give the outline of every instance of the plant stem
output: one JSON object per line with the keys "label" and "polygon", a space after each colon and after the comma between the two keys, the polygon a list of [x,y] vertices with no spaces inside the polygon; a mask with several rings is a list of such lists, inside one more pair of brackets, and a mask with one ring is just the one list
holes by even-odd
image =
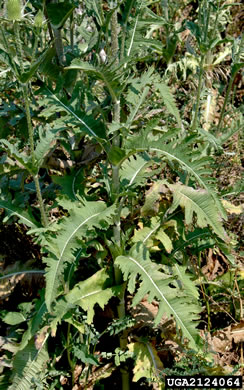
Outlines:
{"label": "plant stem", "polygon": [[[226,107],[229,97],[237,72],[233,71],[230,78],[226,93],[223,105],[221,111],[220,117],[217,129],[217,131],[219,131],[221,127],[224,116],[225,111]],[[242,34],[242,36],[239,49],[238,54],[237,54],[234,62],[237,63],[239,62],[242,49],[244,42],[244,34]]]}
{"label": "plant stem", "polygon": [[67,334],[67,346],[66,344],[67,350],[66,348],[67,352],[67,357],[71,372],[72,378],[72,388],[74,385],[74,364],[71,358],[70,349],[70,335],[71,325],[72,324],[68,323]]}
{"label": "plant stem", "polygon": [[199,73],[199,77],[197,93],[195,111],[194,116],[191,128],[192,131],[195,131],[197,126],[198,119],[198,115],[200,103],[200,98],[202,87],[203,82],[204,66],[205,55],[202,54],[201,56],[200,63],[199,67],[200,67]]}
{"label": "plant stem", "polygon": [[[114,60],[117,65],[119,61],[118,54],[119,49],[118,40],[118,30],[117,13],[117,9],[113,13],[111,20],[111,52],[112,61]],[[113,234],[115,243],[117,247],[121,247],[121,228],[120,217],[121,209],[122,208],[118,207],[114,220]],[[112,165],[112,196],[117,203],[117,198],[119,194],[120,187],[119,174],[119,166],[115,165]],[[125,317],[125,299],[124,299],[126,284],[124,284],[119,301],[117,308],[118,318],[121,319]],[[129,375],[128,371],[124,367],[120,369],[121,374],[122,386],[122,390],[130,390]],[[113,121],[119,124],[120,120],[120,100],[113,98]],[[116,286],[117,285],[121,284],[123,280],[122,273],[118,266],[114,266],[114,274]],[[128,331],[124,330],[119,338],[120,348],[125,350],[127,346],[127,332]],[[113,139],[113,146],[120,147],[120,135],[118,132]]]}
{"label": "plant stem", "polygon": [[111,18],[111,56],[113,61],[115,59],[116,64],[118,64],[118,47],[119,49],[118,42],[118,31],[117,14],[117,10],[114,10],[114,11]]}
{"label": "plant stem", "polygon": [[[209,301],[208,297],[206,293],[206,289],[204,283],[202,283],[201,282],[200,287],[202,291],[203,297],[205,301],[206,305],[207,312],[208,318],[208,332],[210,332],[211,328],[211,313]],[[199,270],[201,267],[201,252],[199,252],[198,259],[198,264]]]}
{"label": "plant stem", "polygon": [[[57,29],[53,27],[54,28],[52,28],[55,41],[54,42],[57,57],[60,65],[64,65],[65,61],[64,51],[63,48],[62,35],[61,28]],[[58,2],[58,0],[52,0],[52,3],[57,3],[59,3]],[[58,4],[57,4],[57,8],[58,6]]]}
{"label": "plant stem", "polygon": [[70,17],[70,43],[72,54],[74,51],[74,23],[73,12]]}
{"label": "plant stem", "polygon": [[[32,124],[31,119],[30,107],[28,97],[28,91],[27,84],[21,84],[22,91],[24,99],[25,108],[28,132],[30,145],[30,150],[32,166],[33,170],[34,170],[36,163],[34,149],[34,133]],[[44,207],[44,204],[41,192],[40,185],[38,177],[38,171],[32,174],[36,189],[37,197],[39,204],[41,216],[41,219],[43,226],[47,226],[48,222]],[[18,21],[14,23],[15,40],[18,58],[19,58],[20,68],[22,73],[24,72],[23,59],[23,54],[21,42],[20,37]]]}
{"label": "plant stem", "polygon": [[[23,93],[25,106],[27,123],[30,146],[30,149],[32,165],[33,169],[35,167],[36,163],[34,151],[34,138],[33,133],[34,133],[32,124],[31,119],[30,109],[28,97],[28,92],[27,85],[23,83],[22,87],[22,91]],[[44,207],[44,204],[41,192],[39,180],[38,176],[38,172],[35,174],[33,174],[33,177],[36,189],[37,197],[39,204],[41,216],[41,219],[43,226],[47,226],[48,222],[46,214]]]}

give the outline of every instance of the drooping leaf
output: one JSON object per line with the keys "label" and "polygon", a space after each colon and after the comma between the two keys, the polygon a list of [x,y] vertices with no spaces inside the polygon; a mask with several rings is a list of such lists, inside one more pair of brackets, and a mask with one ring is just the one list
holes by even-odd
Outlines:
{"label": "drooping leaf", "polygon": [[109,65],[111,66],[105,65],[107,66],[96,67],[86,62],[82,61],[78,59],[72,61],[70,66],[65,69],[77,69],[93,75],[98,79],[104,82],[104,83],[108,89],[111,96],[114,102],[117,101],[123,86],[123,73],[121,69],[121,65],[116,67]]}
{"label": "drooping leaf", "polygon": [[41,300],[37,302],[36,307],[36,312],[28,323],[28,327],[26,331],[24,333],[19,347],[19,351],[25,348],[30,340],[35,336],[40,327],[43,320],[43,315],[47,312],[47,308],[44,300],[43,296]]}
{"label": "drooping leaf", "polygon": [[[133,150],[134,153],[143,151],[152,152],[156,152],[160,156],[164,156],[166,160],[177,162],[181,167],[187,171],[189,175],[194,177],[199,184],[207,191],[214,201],[219,211],[222,218],[226,219],[227,215],[225,210],[214,190],[212,188],[212,181],[211,172],[209,166],[212,162],[211,157],[201,157],[201,154],[197,151],[192,150],[192,144],[193,138],[178,145],[175,141],[167,142],[168,137],[166,132],[166,135],[158,139],[158,141],[149,140],[141,136],[136,136],[127,141],[126,147]],[[191,146],[189,149],[189,141]]]}
{"label": "drooping leaf", "polygon": [[46,342],[49,335],[47,335],[37,350],[35,344],[33,338],[24,349],[18,352],[15,357],[13,362],[12,379],[12,384],[9,388],[9,390],[30,390],[33,384],[33,380],[42,372],[44,364],[48,361],[48,354],[46,346]]}
{"label": "drooping leaf", "polygon": [[139,185],[145,181],[145,170],[148,166],[150,163],[150,158],[146,155],[148,154],[140,154],[142,155],[132,156],[130,157],[122,163],[121,169],[120,172],[121,183],[123,187],[127,186],[127,187]]}
{"label": "drooping leaf", "polygon": [[46,303],[49,311],[51,308],[51,304],[57,296],[59,288],[62,283],[65,266],[73,261],[74,257],[74,250],[81,246],[77,241],[77,238],[81,239],[86,237],[89,230],[94,230],[94,228],[105,229],[114,222],[112,216],[113,216],[115,209],[115,205],[107,208],[105,203],[101,202],[89,202],[85,201],[79,202],[63,201],[62,206],[68,209],[70,216],[64,219],[59,226],[60,230],[57,237],[49,240],[50,256],[45,261],[47,265],[46,282]]}
{"label": "drooping leaf", "polygon": [[109,276],[104,269],[102,269],[86,280],[78,283],[65,297],[65,299],[69,304],[74,305],[79,305],[83,310],[87,311],[88,316],[87,319],[88,324],[92,323],[93,318],[94,314],[94,307],[96,303],[103,309],[108,302],[111,297],[117,295],[119,288],[106,288],[106,282]]}
{"label": "drooping leaf", "polygon": [[9,200],[0,199],[0,208],[4,208],[6,211],[8,216],[16,215],[20,220],[20,222],[32,228],[34,228],[38,226],[38,224],[34,217],[33,217],[31,212],[27,210],[22,210],[24,209],[20,207],[15,205]]}
{"label": "drooping leaf", "polygon": [[133,294],[136,289],[137,277],[140,276],[140,284],[136,292],[132,303],[136,306],[148,293],[148,301],[151,302],[155,297],[159,302],[159,308],[158,313],[155,319],[157,325],[165,312],[168,316],[173,315],[179,328],[182,330],[183,336],[188,338],[191,347],[196,348],[198,330],[196,328],[198,315],[201,310],[199,306],[198,300],[194,300],[193,297],[186,294],[183,288],[177,284],[176,277],[160,272],[160,265],[157,265],[150,260],[149,253],[142,243],[136,243],[131,249],[127,256],[120,256],[116,258],[115,262],[121,269],[125,280],[128,280],[128,291]]}
{"label": "drooping leaf", "polygon": [[175,185],[167,184],[173,193],[173,203],[169,211],[172,212],[179,206],[183,207],[185,212],[185,221],[188,226],[193,222],[193,215],[195,214],[197,223],[199,227],[203,228],[209,225],[219,237],[223,239],[228,240],[227,235],[222,225],[221,220],[218,209],[211,196],[207,191],[202,189],[196,190],[190,187],[185,186],[180,184],[173,184]]}
{"label": "drooping leaf", "polygon": [[133,353],[133,357],[135,360],[135,364],[133,370],[134,375],[132,379],[133,382],[136,382],[142,378],[146,378],[150,381],[154,380],[158,377],[159,380],[159,372],[161,372],[163,368],[163,365],[158,355],[156,350],[151,343],[137,342],[128,344],[129,351]]}
{"label": "drooping leaf", "polygon": [[173,115],[176,118],[179,128],[181,128],[181,120],[179,111],[177,107],[173,96],[171,92],[169,87],[166,84],[162,83],[155,83],[154,85],[158,90],[169,113]]}
{"label": "drooping leaf", "polygon": [[64,111],[70,115],[67,116],[67,120],[70,120],[70,118],[74,121],[76,125],[80,127],[82,131],[86,132],[89,136],[94,137],[99,140],[100,139],[106,139],[105,130],[103,125],[101,121],[94,120],[93,116],[83,114],[81,115],[76,113],[72,108],[61,101],[47,86],[43,84],[42,88],[38,92],[43,94],[47,96],[47,100],[46,104],[50,105],[51,109],[55,111],[52,112]]}
{"label": "drooping leaf", "polygon": [[46,128],[46,131],[40,130],[39,133],[39,139],[36,145],[34,155],[35,153],[36,163],[39,169],[40,168],[43,162],[45,157],[50,151],[53,146],[54,141],[57,136],[57,132],[52,130],[53,129]]}
{"label": "drooping leaf", "polygon": [[94,314],[94,307],[97,303],[103,309],[105,304],[107,304],[110,298],[117,295],[120,291],[120,286],[108,287],[108,282],[109,276],[104,269],[98,271],[93,275],[87,279],[76,284],[74,288],[65,295],[58,299],[53,307],[53,311],[52,314],[53,318],[50,325],[52,331],[52,335],[56,335],[57,325],[63,320],[70,322],[70,314],[71,310],[77,306],[80,306],[83,310],[87,311],[87,318],[86,322],[90,324],[92,323]]}

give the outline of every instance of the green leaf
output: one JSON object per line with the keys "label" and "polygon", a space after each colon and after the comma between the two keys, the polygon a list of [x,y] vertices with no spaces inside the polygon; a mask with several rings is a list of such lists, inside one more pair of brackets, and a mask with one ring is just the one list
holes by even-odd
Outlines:
{"label": "green leaf", "polygon": [[155,215],[158,213],[159,209],[159,201],[161,194],[165,193],[167,190],[165,186],[164,181],[159,180],[155,182],[154,182],[152,186],[146,193],[145,198],[145,202],[142,208],[141,207],[141,212],[142,216]]}
{"label": "green leaf", "polygon": [[66,1],[67,2],[59,2],[58,5],[53,3],[49,3],[46,5],[48,17],[53,28],[58,29],[59,29],[63,26],[65,22],[72,13],[75,8],[75,6],[70,3]]}
{"label": "green leaf", "polygon": [[114,165],[118,165],[125,156],[125,151],[120,148],[121,147],[116,146],[112,146],[109,151],[108,154],[108,158],[110,162]]}
{"label": "green leaf", "polygon": [[140,184],[145,182],[145,171],[149,164],[151,163],[149,158],[146,153],[145,153],[135,156],[131,156],[122,163],[120,173],[121,183],[123,187],[127,186],[128,187],[136,186]]}
{"label": "green leaf", "polygon": [[194,138],[186,139],[179,144],[174,141],[168,143],[168,136],[167,133],[156,141],[143,137],[140,135],[128,140],[125,146],[127,149],[131,149],[131,153],[141,152],[145,151],[150,152],[155,152],[160,156],[164,156],[169,161],[175,161],[192,176],[196,179],[199,184],[207,191],[214,201],[219,211],[222,218],[226,219],[227,215],[225,210],[214,190],[213,191],[211,182],[213,181],[209,167],[212,163],[213,160],[209,157],[201,157],[201,153],[198,151],[194,151],[192,147],[192,142],[194,142]]}
{"label": "green leaf", "polygon": [[163,228],[160,228],[155,236],[156,239],[160,240],[160,241],[166,249],[167,253],[171,253],[172,249],[173,251],[173,246],[172,242],[170,238],[165,232]]}
{"label": "green leaf", "polygon": [[85,324],[78,321],[74,318],[73,319],[72,313],[67,313],[63,318],[64,321],[71,324],[73,326],[80,332],[78,333],[84,334],[85,332]]}
{"label": "green leaf", "polygon": [[1,48],[0,49],[0,61],[8,66],[12,71],[17,78],[20,72],[20,71],[19,67],[7,52]]}
{"label": "green leaf", "polygon": [[17,353],[15,357],[13,362],[12,379],[12,384],[9,388],[9,390],[30,390],[33,385],[33,380],[42,372],[44,364],[48,361],[48,353],[46,347],[46,343],[48,336],[47,334],[46,336],[37,350],[35,346],[34,341],[35,340],[31,340],[25,348]]}
{"label": "green leaf", "polygon": [[142,378],[146,378],[150,381],[155,380],[160,372],[162,372],[163,368],[163,364],[157,354],[157,350],[149,343],[139,342],[129,343],[128,347],[129,351],[133,353],[133,357],[135,358],[135,364],[133,370],[133,376],[132,381],[135,382],[139,381]]}
{"label": "green leaf", "polygon": [[133,300],[132,304],[136,306],[148,293],[148,301],[151,302],[155,297],[159,302],[159,309],[155,321],[157,325],[165,312],[168,316],[173,315],[177,324],[183,332],[183,336],[188,338],[192,348],[197,348],[198,332],[196,328],[198,315],[201,311],[198,300],[194,300],[192,296],[191,297],[181,288],[177,284],[174,277],[160,271],[161,266],[151,262],[148,251],[142,243],[136,243],[131,249],[127,256],[120,256],[116,258],[115,262],[121,269],[125,280],[128,280],[128,290],[131,294],[136,290],[136,286],[138,282],[138,274],[140,278],[140,283]]}
{"label": "green leaf", "polygon": [[59,231],[56,238],[49,239],[49,244],[50,256],[45,261],[47,265],[46,282],[46,302],[48,310],[51,311],[51,304],[55,299],[62,284],[64,270],[66,266],[74,260],[74,250],[81,246],[77,239],[82,240],[81,239],[86,237],[89,230],[95,230],[95,228],[104,229],[114,222],[112,217],[115,211],[115,205],[107,208],[105,202],[88,202],[84,200],[81,203],[68,201],[63,200],[60,204],[69,210],[70,216],[63,219],[61,223],[58,226]]}
{"label": "green leaf", "polygon": [[72,349],[72,351],[77,359],[81,360],[81,362],[95,366],[99,366],[99,362],[98,361],[93,355],[88,353],[87,347],[85,344],[81,344],[79,345],[74,345]]}
{"label": "green leaf", "polygon": [[117,294],[119,290],[115,288],[106,288],[107,283],[106,283],[109,277],[105,270],[102,269],[86,280],[78,283],[69,293],[65,295],[65,300],[71,305],[76,305],[80,306],[83,310],[87,311],[87,323],[91,324],[93,319],[94,313],[94,307],[97,303],[103,310],[106,303],[108,303],[109,299]]}
{"label": "green leaf", "polygon": [[21,83],[28,83],[28,82],[32,77],[35,73],[41,64],[45,62],[46,58],[48,58],[49,54],[49,53],[54,49],[50,48],[43,53],[38,58],[33,65],[32,64],[28,71],[26,71],[19,75],[18,79],[19,79]]}
{"label": "green leaf", "polygon": [[78,59],[74,59],[69,67],[64,68],[67,69],[77,69],[91,74],[100,80],[104,82],[104,83],[108,89],[112,99],[115,104],[117,101],[123,86],[123,79],[122,81],[123,72],[121,69],[122,65],[114,67],[113,65],[107,66],[96,67],[86,62],[82,61]]}
{"label": "green leaf", "polygon": [[[134,100],[134,107],[132,107],[130,114],[126,122],[125,126],[129,129],[137,113],[147,96],[149,91],[149,87],[145,87],[141,94],[140,93],[139,97]],[[131,89],[134,93],[135,95],[135,90]],[[137,97],[136,94],[135,96]]]}
{"label": "green leaf", "polygon": [[47,312],[47,308],[43,298],[41,300],[37,302],[36,307],[36,312],[28,323],[28,328],[24,333],[19,347],[19,351],[25,348],[30,340],[35,336],[40,327],[41,323],[42,323],[44,314]]}
{"label": "green leaf", "polygon": [[183,285],[184,290],[189,296],[193,296],[195,299],[199,299],[199,294],[197,288],[196,290],[196,285],[193,281],[191,277],[192,275],[188,273],[187,272],[187,267],[181,265],[181,267],[179,264],[175,263],[173,267],[173,273],[177,275],[179,280]]}
{"label": "green leaf", "polygon": [[185,215],[185,221],[187,225],[193,224],[193,218],[194,212],[196,217],[196,222],[199,227],[203,228],[209,225],[220,238],[228,241],[228,237],[222,225],[218,209],[210,194],[205,190],[201,189],[197,190],[187,186],[179,184],[173,184],[175,185],[168,184],[168,186],[173,193],[173,203],[171,207],[168,212],[173,212],[179,206],[184,207]]}
{"label": "green leaf", "polygon": [[9,325],[16,325],[21,323],[25,321],[26,321],[26,319],[24,315],[22,313],[18,312],[8,312],[4,318],[3,317],[3,322],[4,322]]}
{"label": "green leaf", "polygon": [[162,83],[155,83],[155,88],[158,89],[166,107],[169,113],[173,115],[176,119],[179,127],[181,128],[181,120],[179,111],[177,107],[173,96],[171,92],[169,87],[166,84]]}
{"label": "green leaf", "polygon": [[242,63],[236,63],[232,66],[231,71],[231,76],[234,77],[239,70],[243,68],[244,68],[244,62],[240,62]]}
{"label": "green leaf", "polygon": [[197,40],[199,45],[201,42],[201,32],[199,26],[195,23],[191,21],[187,21],[185,25],[186,25],[186,27],[190,30],[193,35]]}
{"label": "green leaf", "polygon": [[39,169],[42,165],[45,157],[50,151],[53,147],[54,140],[57,138],[57,131],[53,131],[53,130],[47,127],[45,132],[43,129],[40,129],[39,134],[39,139],[37,143],[34,152],[37,166]]}
{"label": "green leaf", "polygon": [[34,169],[31,164],[31,160],[30,157],[23,153],[19,152],[19,151],[16,146],[12,144],[8,141],[4,139],[0,139],[0,143],[2,143],[6,147],[8,154],[10,154],[11,157],[13,157],[31,173],[33,173]]}
{"label": "green leaf", "polygon": [[[50,325],[52,330],[52,335],[56,335],[57,326],[62,320],[72,323],[73,321],[70,315],[72,309],[76,306],[80,306],[83,310],[87,311],[87,323],[90,324],[92,323],[94,315],[94,307],[97,303],[103,309],[105,304],[107,304],[110,298],[119,294],[121,290],[120,286],[112,287],[107,287],[109,280],[109,276],[104,269],[98,271],[93,275],[87,279],[83,281],[76,284],[74,288],[65,295],[58,299],[53,307],[53,311],[52,314],[53,318]],[[78,325],[72,324],[76,327]],[[79,326],[83,326],[80,323]]]}
{"label": "green leaf", "polygon": [[23,223],[28,226],[32,228],[37,227],[38,225],[37,221],[34,218],[31,213],[31,212],[24,210],[21,208],[17,206],[16,206],[11,202],[6,200],[0,199],[0,208],[4,208],[9,216],[15,215],[19,217],[21,223]]}
{"label": "green leaf", "polygon": [[104,139],[106,139],[106,136],[104,126],[96,121],[91,117],[87,115],[83,115],[82,117],[78,116],[73,110],[59,99],[47,86],[43,85],[43,87],[39,92],[45,93],[48,97],[48,103],[51,105],[56,105],[57,109],[56,111],[66,111],[76,122],[80,126],[82,130],[86,132],[89,136],[94,137],[99,140],[99,138]]}

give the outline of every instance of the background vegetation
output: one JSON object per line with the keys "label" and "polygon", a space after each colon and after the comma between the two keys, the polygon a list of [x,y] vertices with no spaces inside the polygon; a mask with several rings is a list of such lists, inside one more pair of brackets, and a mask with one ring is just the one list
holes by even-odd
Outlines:
{"label": "background vegetation", "polygon": [[1,4],[0,35],[0,146],[0,233],[1,245],[0,254],[1,354],[0,389],[105,389],[112,386],[117,389],[164,389],[164,376],[170,374],[193,375],[243,374],[243,283],[244,278],[243,217],[243,65],[244,41],[242,30],[243,9],[238,2],[218,0],[166,0],[76,1],[6,0]]}

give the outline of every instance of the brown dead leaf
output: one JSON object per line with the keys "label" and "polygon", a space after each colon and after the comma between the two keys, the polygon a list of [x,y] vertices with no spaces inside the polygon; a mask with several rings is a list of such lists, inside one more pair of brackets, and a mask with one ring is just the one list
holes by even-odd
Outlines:
{"label": "brown dead leaf", "polygon": [[[213,334],[207,332],[201,331],[201,337],[207,341],[209,347],[209,351],[213,353],[213,356],[215,364],[222,367],[227,374],[233,371],[233,366],[239,364],[240,364],[240,356],[233,341],[236,342],[233,336],[233,330],[243,330],[244,321],[243,320],[238,324],[233,324],[223,329],[217,331]],[[241,337],[243,337],[243,333],[241,333]]]}
{"label": "brown dead leaf", "polygon": [[244,319],[243,319],[237,324],[235,324],[231,325],[231,335],[233,338],[235,343],[239,343],[244,341]]}
{"label": "brown dead leaf", "polygon": [[228,262],[227,261],[220,251],[214,250],[210,248],[208,251],[207,261],[206,265],[201,268],[202,272],[208,280],[212,280],[216,279],[216,277],[223,275],[226,270],[228,266]]}
{"label": "brown dead leaf", "polygon": [[75,383],[79,381],[78,380],[82,372],[82,366],[80,365],[76,365],[74,371],[74,381]]}
{"label": "brown dead leaf", "polygon": [[68,384],[68,378],[62,375],[60,377],[60,383],[62,386]]}
{"label": "brown dead leaf", "polygon": [[45,326],[37,335],[35,338],[35,346],[37,350],[41,349],[43,345],[44,341],[46,338],[47,334],[49,330],[49,326]]}

